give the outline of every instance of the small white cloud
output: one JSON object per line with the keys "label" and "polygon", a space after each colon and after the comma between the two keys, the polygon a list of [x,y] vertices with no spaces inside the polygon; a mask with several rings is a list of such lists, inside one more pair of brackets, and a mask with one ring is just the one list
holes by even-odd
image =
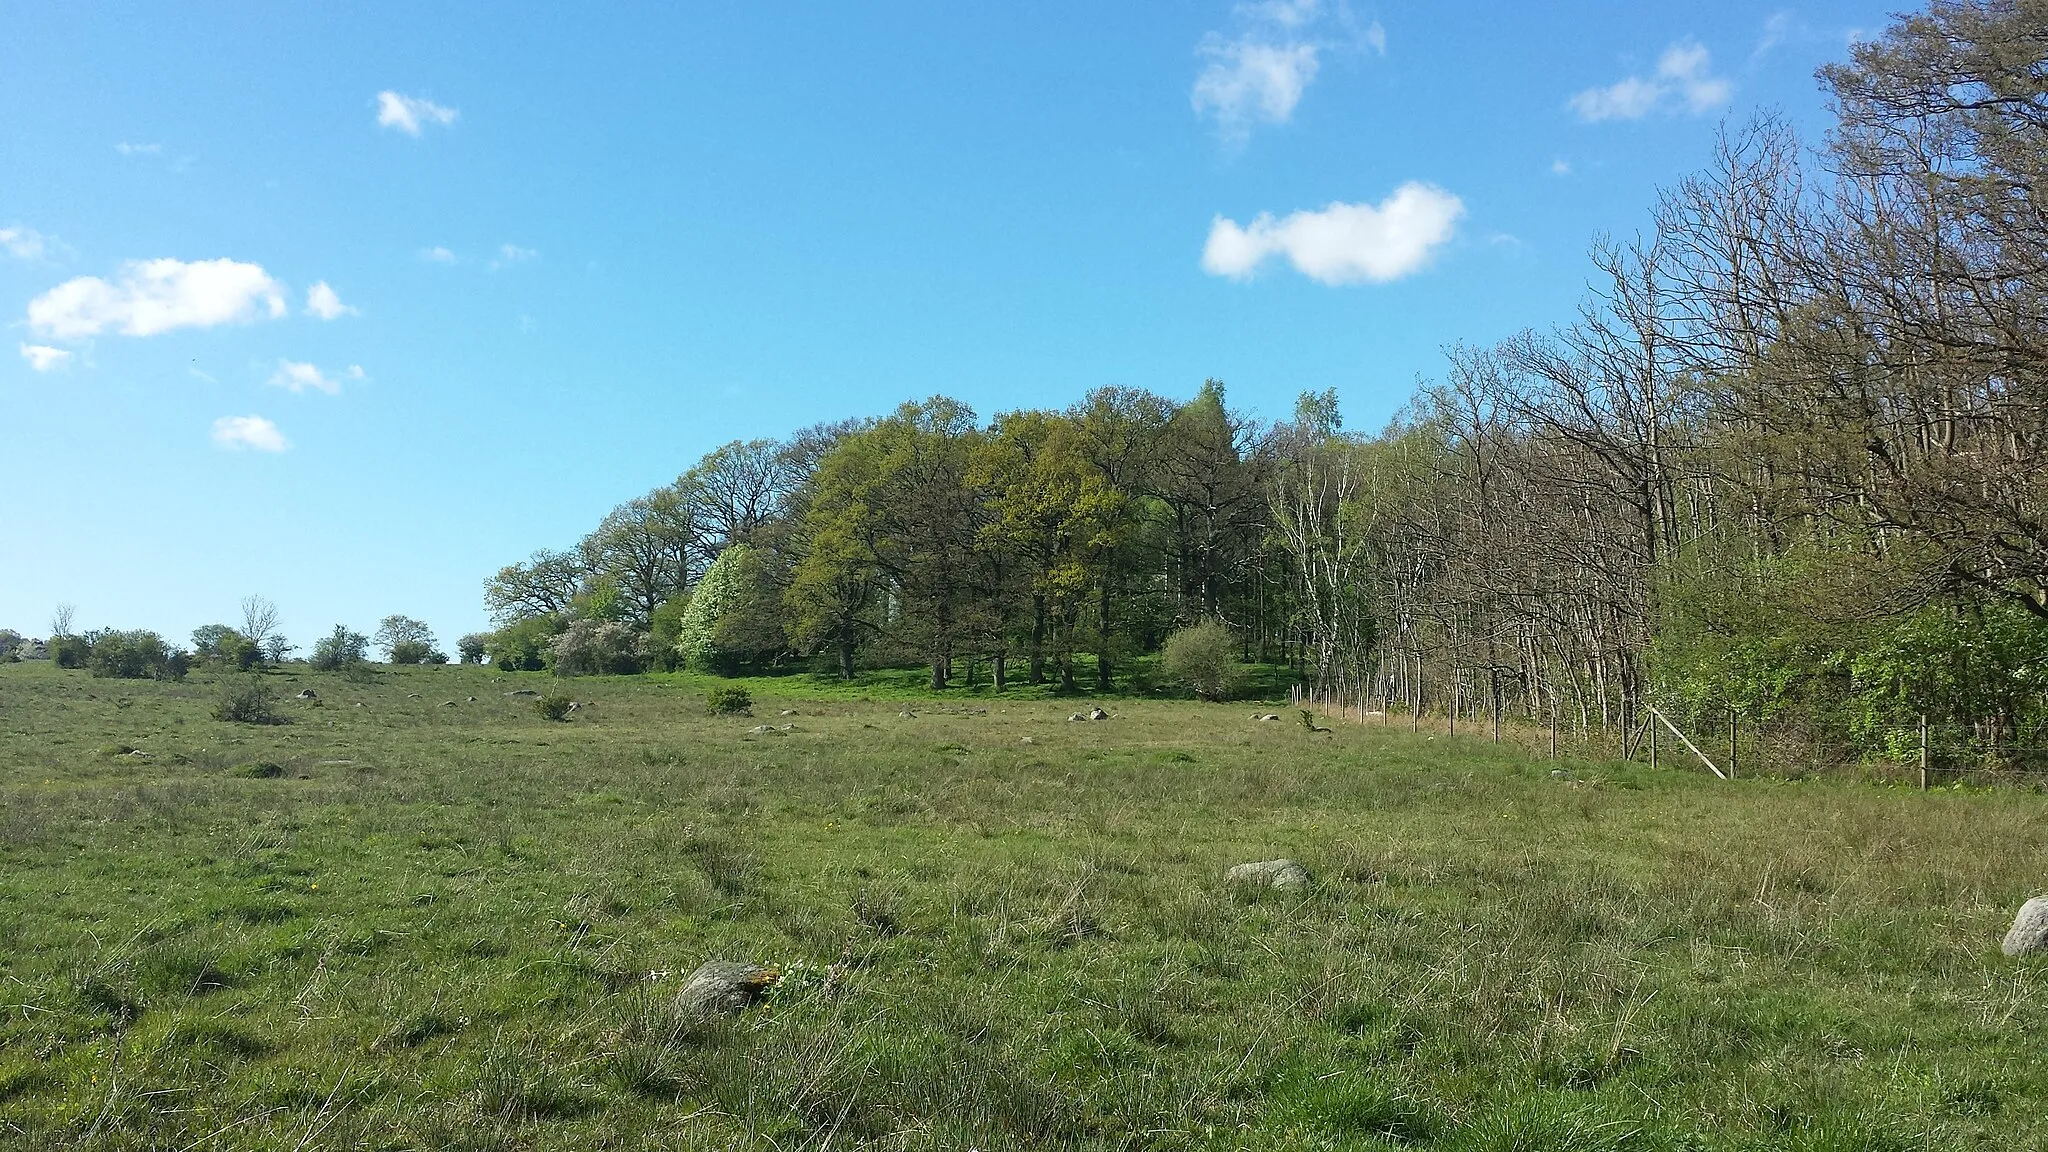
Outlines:
{"label": "small white cloud", "polygon": [[1286,124],[1319,69],[1318,47],[1311,43],[1264,43],[1248,38],[1229,40],[1211,34],[1197,50],[1210,60],[1195,82],[1191,98],[1195,113],[1212,117],[1225,140],[1243,141],[1256,123]]}
{"label": "small white cloud", "polygon": [[348,378],[354,380],[362,380],[367,378],[364,369],[359,365],[351,365],[345,370],[344,375]]}
{"label": "small white cloud", "polygon": [[1385,56],[1387,43],[1385,28],[1375,19],[1362,31],[1362,38],[1365,44],[1373,50],[1377,55]]}
{"label": "small white cloud", "polygon": [[[296,362],[280,359],[278,366],[268,381],[270,385],[285,388],[295,393],[316,390],[330,394],[338,394],[341,389],[340,381],[323,373],[318,367],[309,362]],[[354,378],[360,378],[359,370]]]}
{"label": "small white cloud", "polygon": [[157,156],[162,154],[163,149],[161,144],[157,143],[138,144],[123,141],[115,145],[116,150],[123,155],[138,155]]}
{"label": "small white cloud", "polygon": [[450,264],[455,263],[458,259],[457,255],[449,249],[441,246],[434,246],[421,251],[420,255],[422,259],[433,263]]}
{"label": "small white cloud", "polygon": [[88,276],[68,280],[31,301],[27,318],[33,330],[56,339],[73,339],[111,332],[131,336],[149,336],[187,327],[206,328],[222,324],[283,317],[287,311],[283,287],[258,265],[225,259],[189,262],[166,258],[125,263],[114,282]]}
{"label": "small white cloud", "polygon": [[1549,170],[1553,175],[1562,176],[1569,176],[1573,170],[1572,166],[1568,160],[1560,158],[1553,161]]}
{"label": "small white cloud", "polygon": [[20,354],[35,372],[48,372],[66,365],[74,355],[71,351],[50,346],[21,343],[19,347]]}
{"label": "small white cloud", "polygon": [[424,125],[435,124],[445,126],[453,124],[459,115],[458,110],[436,104],[423,98],[405,96],[389,89],[378,93],[377,123],[416,137],[420,135]]}
{"label": "small white cloud", "polygon": [[49,249],[49,238],[31,228],[19,225],[0,228],[0,247],[13,257],[24,260],[41,260]]}
{"label": "small white cloud", "polygon": [[509,243],[500,245],[497,258],[492,261],[489,266],[492,270],[536,259],[540,254],[537,250]]}
{"label": "small white cloud", "polygon": [[245,448],[268,453],[281,453],[290,447],[289,442],[274,423],[258,415],[221,417],[213,423],[212,438],[215,444],[225,449],[240,450]]}
{"label": "small white cloud", "polygon": [[1789,10],[1779,10],[1766,19],[1757,44],[1751,55],[1752,62],[1761,58],[1785,42],[1793,31],[1793,13]]}
{"label": "small white cloud", "polygon": [[1465,210],[1460,198],[1436,186],[1410,181],[1377,205],[1336,202],[1318,211],[1298,211],[1280,219],[1262,212],[1246,227],[1220,216],[1214,218],[1201,261],[1206,272],[1239,280],[1251,276],[1270,256],[1283,255],[1300,273],[1326,285],[1393,281],[1418,271],[1452,235]]}
{"label": "small white cloud", "polygon": [[324,281],[319,281],[308,292],[305,313],[323,320],[333,320],[345,315],[359,314],[356,308],[343,304],[334,289]]}
{"label": "small white cloud", "polygon": [[188,365],[188,374],[192,377],[211,384],[218,384],[218,379],[211,374],[193,365]]}
{"label": "small white cloud", "polygon": [[1569,100],[1571,109],[1588,122],[1640,119],[1655,111],[1673,112],[1683,110],[1698,116],[1728,102],[1734,88],[1729,80],[1712,75],[1709,51],[1695,41],[1683,40],[1668,46],[1660,57],[1657,70],[1652,77],[1629,76],[1613,84],[1580,91]]}

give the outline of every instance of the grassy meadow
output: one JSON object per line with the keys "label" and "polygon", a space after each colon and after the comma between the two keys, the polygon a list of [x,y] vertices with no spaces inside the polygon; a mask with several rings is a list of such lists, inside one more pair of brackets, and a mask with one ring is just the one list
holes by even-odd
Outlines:
{"label": "grassy meadow", "polygon": [[[382,670],[364,682],[302,671],[269,674],[289,723],[259,727],[213,720],[220,681],[118,682],[26,663],[0,667],[0,1142],[9,1149],[1145,1148],[1150,1149],[2003,1149],[2048,1147],[2048,961],[2004,959],[1997,944],[2019,902],[2048,887],[2048,818],[2040,794],[2014,789],[1918,791],[1842,778],[1716,780],[1692,768],[1564,761],[1396,727],[1252,722],[1251,706],[1112,699],[1109,722],[1068,723],[1074,701],[981,693],[942,700],[759,682],[753,718],[708,716],[700,679],[553,679],[455,667]],[[672,1003],[684,975],[713,956],[774,965],[785,975],[762,1003],[731,1020],[699,1022]],[[1299,858],[1317,879],[1308,893],[1239,893],[1221,883],[1232,863]],[[591,703],[556,724],[507,691],[530,687]]]}

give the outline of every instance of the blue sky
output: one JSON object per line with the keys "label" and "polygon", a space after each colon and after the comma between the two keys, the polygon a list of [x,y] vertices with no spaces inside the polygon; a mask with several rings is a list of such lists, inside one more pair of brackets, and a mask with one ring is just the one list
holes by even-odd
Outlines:
{"label": "blue sky", "polygon": [[1817,142],[1828,118],[1812,70],[1886,24],[1885,5],[1376,4],[1284,0],[1262,4],[860,4],[553,6],[20,4],[9,9],[0,40],[0,412],[12,451],[0,474],[0,624],[40,636],[57,602],[76,604],[80,626],[152,627],[178,638],[258,592],[278,602],[293,641],[400,612],[426,619],[445,640],[484,626],[482,580],[539,546],[569,546],[611,507],[675,476],[709,448],[946,392],[987,415],[1018,406],[1064,406],[1099,384],[1137,385],[1180,398],[1217,376],[1237,405],[1281,417],[1301,390],[1337,389],[1351,427],[1378,427],[1454,341],[1484,342],[1567,318],[1586,287],[1590,238],[1642,228],[1657,189],[1706,162],[1718,123],[1776,107]]}

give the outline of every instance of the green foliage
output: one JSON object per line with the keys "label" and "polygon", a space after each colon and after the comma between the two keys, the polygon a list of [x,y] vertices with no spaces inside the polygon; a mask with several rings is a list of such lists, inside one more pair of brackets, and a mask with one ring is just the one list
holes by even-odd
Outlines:
{"label": "green foliage", "polygon": [[691,595],[677,625],[675,649],[685,666],[698,670],[728,672],[773,657],[784,644],[778,618],[778,600],[761,555],[747,543],[728,546],[708,568]]}
{"label": "green foliage", "polygon": [[274,707],[274,694],[260,676],[251,675],[236,678],[223,684],[212,714],[217,721],[250,724],[273,724],[282,722]]}
{"label": "green foliage", "polygon": [[331,634],[316,642],[308,662],[313,668],[324,671],[337,671],[361,664],[367,659],[369,638],[338,623]]}
{"label": "green foliage", "polygon": [[84,636],[76,635],[53,636],[46,644],[48,657],[56,667],[68,669],[81,669],[85,667],[91,652],[91,644]]}
{"label": "green foliage", "polygon": [[248,779],[276,779],[285,776],[285,769],[274,761],[256,761],[237,765],[228,773],[234,777]]}
{"label": "green foliage", "polygon": [[685,666],[679,647],[683,619],[687,612],[690,595],[684,592],[667,599],[650,614],[648,631],[645,643],[646,661],[651,670],[674,671]]}
{"label": "green foliage", "polygon": [[484,633],[471,633],[463,635],[458,641],[458,656],[461,663],[468,665],[482,664],[487,654],[490,636]]}
{"label": "green foliage", "polygon": [[566,695],[556,694],[547,694],[534,699],[533,704],[536,712],[545,720],[558,722],[566,720],[571,710],[572,699]]}
{"label": "green foliage", "polygon": [[751,693],[746,688],[734,686],[714,686],[707,690],[706,696],[707,708],[713,715],[749,714],[753,704]]}
{"label": "green foliage", "polygon": [[1174,633],[1166,640],[1161,653],[1161,670],[1168,680],[1186,687],[1202,699],[1212,701],[1227,700],[1237,691],[1243,679],[1243,669],[1237,657],[1238,645],[1228,627],[1216,620],[1204,620]]}
{"label": "green foliage", "polygon": [[510,672],[544,670],[552,658],[554,637],[563,628],[559,618],[551,616],[526,616],[502,627],[486,636],[486,649],[493,668]]}
{"label": "green foliage", "polygon": [[387,652],[388,663],[410,665],[447,662],[447,657],[436,648],[433,633],[424,622],[401,615],[392,615],[382,619],[374,641]]}
{"label": "green foliage", "polygon": [[87,634],[86,668],[95,677],[131,679],[182,679],[189,667],[189,654],[167,647],[157,633],[145,630],[109,630]]}

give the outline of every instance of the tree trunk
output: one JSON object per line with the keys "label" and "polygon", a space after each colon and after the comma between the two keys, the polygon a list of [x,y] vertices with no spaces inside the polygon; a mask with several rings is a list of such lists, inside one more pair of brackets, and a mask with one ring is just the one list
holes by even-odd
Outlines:
{"label": "tree trunk", "polygon": [[1028,682],[1034,685],[1043,683],[1045,679],[1044,668],[1044,641],[1047,622],[1047,607],[1044,595],[1035,595],[1033,599],[1034,615],[1028,656],[1029,670]]}

